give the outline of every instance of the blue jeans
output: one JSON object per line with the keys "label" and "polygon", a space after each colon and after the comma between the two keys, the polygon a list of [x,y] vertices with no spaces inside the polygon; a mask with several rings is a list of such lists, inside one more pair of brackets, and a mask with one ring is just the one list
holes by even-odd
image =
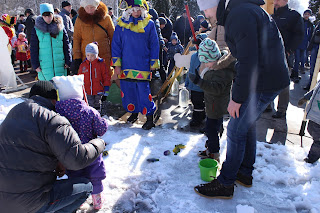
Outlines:
{"label": "blue jeans", "polygon": [[227,129],[227,150],[226,159],[223,164],[220,174],[218,177],[219,182],[225,185],[232,185],[236,179],[236,175],[238,171],[245,175],[249,176],[252,175],[253,167],[254,162],[255,164],[256,150],[256,122],[259,118],[262,113],[270,103],[281,91],[281,90],[275,92],[253,92],[241,106],[240,108],[239,117],[235,119],[231,117]]}
{"label": "blue jeans", "polygon": [[297,49],[295,52],[295,62],[293,70],[292,69],[293,76],[297,77],[298,75],[299,68],[300,66],[303,70],[304,66],[306,53],[306,50],[302,49]]}
{"label": "blue jeans", "polygon": [[319,44],[314,44],[312,50],[311,49],[310,65],[310,76],[308,84],[309,88],[311,85],[311,83],[315,67],[317,57],[319,46]]}
{"label": "blue jeans", "polygon": [[92,185],[87,178],[73,178],[71,179],[59,180],[55,182],[51,191],[50,192],[50,198],[49,202],[40,209],[37,213],[47,212],[66,213],[70,213],[76,210],[83,203],[84,203],[92,191]]}

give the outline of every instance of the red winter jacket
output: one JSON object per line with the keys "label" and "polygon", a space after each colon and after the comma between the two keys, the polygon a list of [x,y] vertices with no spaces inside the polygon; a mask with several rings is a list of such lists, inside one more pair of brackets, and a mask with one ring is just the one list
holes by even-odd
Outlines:
{"label": "red winter jacket", "polygon": [[111,84],[110,68],[107,67],[104,61],[104,59],[98,57],[97,59],[90,63],[87,59],[83,62],[81,64],[79,68],[78,74],[84,74],[84,84],[87,95],[96,95],[99,93],[103,93],[104,91],[104,87],[106,86],[110,86]]}

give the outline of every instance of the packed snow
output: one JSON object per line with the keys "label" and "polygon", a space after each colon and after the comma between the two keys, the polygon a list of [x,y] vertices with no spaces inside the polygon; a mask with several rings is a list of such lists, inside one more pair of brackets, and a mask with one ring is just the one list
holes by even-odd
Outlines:
{"label": "packed snow", "polygon": [[[108,177],[103,182],[104,186],[103,197],[104,201],[103,208],[98,212],[115,213],[129,213],[133,212],[142,213],[151,213],[155,212],[164,213],[233,213],[258,213],[305,212],[316,213],[320,212],[320,163],[314,165],[308,164],[303,161],[311,147],[304,147],[289,145],[270,144],[262,142],[257,142],[257,156],[253,178],[253,186],[249,188],[236,184],[234,198],[229,200],[217,199],[210,199],[199,196],[194,192],[193,187],[203,182],[200,177],[200,171],[198,166],[199,158],[196,152],[203,150],[206,136],[200,134],[184,132],[164,128],[160,126],[147,131],[141,129],[141,124],[130,125],[107,116],[109,128],[106,134],[102,137],[107,143],[108,156],[104,157]],[[10,109],[24,100],[0,93],[0,124]],[[224,135],[221,140],[221,160],[225,160],[226,144],[226,139]],[[175,156],[172,151],[176,144],[183,144],[187,147],[183,149]],[[160,161],[147,162],[147,158],[156,158]],[[165,156],[163,152],[170,149],[171,155]]]}

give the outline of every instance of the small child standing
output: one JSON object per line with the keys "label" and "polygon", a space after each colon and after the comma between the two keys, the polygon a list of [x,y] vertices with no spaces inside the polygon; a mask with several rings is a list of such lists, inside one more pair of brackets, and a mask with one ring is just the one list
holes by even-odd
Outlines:
{"label": "small child standing", "polygon": [[[88,105],[83,99],[83,93],[82,89],[83,83],[83,74],[78,76],[66,76],[54,77],[53,80],[59,92],[59,101],[55,104],[56,112],[68,119],[72,126],[78,134],[83,144],[87,143],[98,136],[104,135],[107,130],[107,123],[105,119],[101,117],[98,111]],[[89,179],[93,186],[92,198],[93,202],[93,207],[98,210],[102,208],[102,202],[101,193],[103,190],[102,180],[105,179],[106,175],[102,154],[98,158],[86,168],[76,171],[67,170],[67,174],[69,178],[82,177]]]}
{"label": "small child standing", "polygon": [[102,58],[98,57],[99,52],[97,43],[93,42],[88,44],[85,49],[86,54],[86,58],[81,64],[78,71],[78,74],[84,74],[84,83],[85,91],[87,95],[88,102],[90,106],[96,109],[100,109],[101,102],[105,101],[109,93],[109,88],[111,84],[110,68],[106,64]]}
{"label": "small child standing", "polygon": [[308,100],[310,100],[306,110],[307,112],[307,117],[305,118],[309,119],[308,127],[307,129],[313,139],[313,144],[312,144],[308,154],[307,158],[305,158],[305,162],[313,164],[314,163],[318,161],[320,157],[320,82],[318,82],[314,89],[305,94],[303,98],[299,100],[298,105],[302,105],[304,103]]}
{"label": "small child standing", "polygon": [[[185,85],[188,90],[190,90],[191,96],[191,101],[193,105],[192,119],[191,120],[189,124],[191,128],[195,127],[199,127],[202,124],[204,119],[206,118],[205,111],[204,94],[203,90],[199,87],[199,85],[193,83],[189,78],[189,74],[196,74],[200,68],[201,64],[198,57],[198,51],[191,56],[191,58],[190,67],[185,81]],[[207,38],[207,34],[203,33],[196,35],[197,42],[193,41],[193,43],[197,43],[198,46],[201,42],[201,41]]]}
{"label": "small child standing", "polygon": [[28,49],[29,47],[27,38],[26,40],[26,35],[24,32],[20,32],[18,35],[18,39],[15,42],[13,46],[15,49],[16,47],[16,60],[19,60],[20,62],[20,72],[26,72],[28,68],[27,59],[28,61]]}
{"label": "small child standing", "polygon": [[168,44],[167,57],[170,62],[168,70],[168,73],[170,73],[174,67],[175,65],[174,55],[177,53],[178,53],[182,54],[184,50],[183,46],[181,44],[179,39],[178,38],[176,33],[174,32],[173,32],[170,38],[170,42]]}
{"label": "small child standing", "polygon": [[230,64],[229,67],[217,70],[212,70],[211,67],[216,64],[219,59],[224,55],[229,53],[225,51],[220,52],[219,48],[215,41],[208,38],[205,38],[199,46],[198,55],[200,63],[204,63],[205,67],[203,70],[199,69],[199,71],[194,74],[189,74],[189,78],[194,83],[199,85],[204,92],[204,96],[206,113],[207,117],[206,122],[206,129],[205,131],[208,138],[205,145],[207,149],[199,152],[198,156],[202,158],[211,158],[219,161],[220,157],[219,132],[221,126],[223,122],[223,115],[227,113],[227,107],[229,102],[230,96],[230,92],[232,81],[234,77],[233,64]]}

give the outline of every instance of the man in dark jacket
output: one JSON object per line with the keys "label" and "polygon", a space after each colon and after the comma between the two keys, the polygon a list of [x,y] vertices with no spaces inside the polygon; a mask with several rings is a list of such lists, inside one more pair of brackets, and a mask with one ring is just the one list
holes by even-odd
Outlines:
{"label": "man in dark jacket", "polygon": [[1,212],[19,213],[24,212],[30,213],[37,212],[73,212],[85,201],[92,191],[92,185],[86,178],[79,178],[60,180],[56,180],[56,176],[63,177],[65,168],[71,170],[79,170],[91,164],[103,151],[105,147],[105,142],[98,138],[90,141],[89,143],[82,144],[76,132],[67,119],[54,112],[55,104],[57,97],[57,93],[52,83],[48,81],[39,81],[30,90],[30,99],[17,105],[10,111],[0,127],[0,200]]}
{"label": "man in dark jacket", "polygon": [[70,17],[70,14],[72,9],[72,5],[67,1],[63,1],[62,4],[62,8],[60,13],[58,14],[61,16],[62,16],[65,29],[66,29],[69,38],[70,46],[73,40],[74,27],[72,21]]}
{"label": "man in dark jacket", "polygon": [[180,40],[182,45],[185,47],[186,47],[192,34],[191,29],[187,15],[186,10],[184,10],[182,16],[179,17],[174,24],[173,29],[178,35],[179,40]]}
{"label": "man in dark jacket", "polygon": [[283,43],[281,36],[274,21],[260,6],[264,4],[264,0],[213,0],[209,1],[205,0],[197,0],[201,10],[204,10],[206,17],[211,20],[216,17],[219,25],[225,26],[226,42],[233,56],[237,59],[236,70],[236,76],[232,88],[232,95],[229,103],[228,110],[231,117],[227,129],[227,155],[218,178],[207,184],[202,184],[194,188],[195,192],[203,196],[215,198],[232,198],[234,190],[234,182],[236,181],[243,185],[250,187],[252,184],[252,172],[253,172],[256,154],[256,122],[269,103],[280,93],[280,91],[289,85],[288,67],[285,58]]}
{"label": "man in dark jacket", "polygon": [[[153,22],[154,21],[158,37],[159,41],[160,48],[159,50],[159,54],[160,66],[158,70],[162,82],[164,82],[166,79],[166,75],[165,66],[163,58],[163,53],[165,46],[165,42],[161,32],[159,17],[157,12],[152,6],[148,0],[149,9],[149,13],[152,17]],[[155,76],[155,71],[153,71],[154,73]]]}
{"label": "man in dark jacket", "polygon": [[309,42],[310,42],[314,27],[312,23],[309,19],[312,13],[310,9],[308,9],[304,11],[303,15],[304,33],[304,37],[302,41],[295,51],[295,63],[292,72],[294,76],[298,76],[299,71],[299,67],[301,69],[301,73],[304,74],[304,66],[306,59],[306,55],[307,49]]}
{"label": "man in dark jacket", "polygon": [[[160,13],[159,16],[160,17],[164,18],[165,20],[165,22],[162,22],[162,25],[165,25],[161,27],[161,23],[160,23],[161,33],[164,39],[166,39],[165,42],[167,43],[170,39],[172,32],[173,26],[171,21],[164,13]],[[160,19],[158,20],[160,21]]]}
{"label": "man in dark jacket", "polygon": [[[31,37],[31,34],[34,28],[36,16],[34,14],[33,10],[29,8],[25,10],[25,16],[27,17],[25,23],[25,32],[27,36],[27,38],[30,44]],[[29,73],[36,74],[35,68],[31,68],[33,69]],[[29,67],[31,67],[31,61],[30,58],[27,62]]]}
{"label": "man in dark jacket", "polygon": [[[272,16],[277,24],[279,30],[282,36],[284,42],[286,57],[289,58],[289,56],[293,54],[302,41],[304,36],[303,21],[301,15],[296,11],[288,7],[288,0],[274,0],[274,13]],[[286,111],[288,107],[289,99],[289,87],[283,90],[280,94],[278,99],[278,103],[277,112],[271,117],[276,118],[285,118],[286,114]],[[297,72],[292,72],[291,76],[290,76],[295,83],[299,83],[299,77]]]}
{"label": "man in dark jacket", "polygon": [[25,23],[26,29],[25,27],[25,32],[27,36],[27,38],[29,41],[31,37],[31,33],[34,27],[35,23],[35,18],[36,18],[32,9],[28,8],[30,9],[26,9],[25,12],[26,18],[27,16]]}

